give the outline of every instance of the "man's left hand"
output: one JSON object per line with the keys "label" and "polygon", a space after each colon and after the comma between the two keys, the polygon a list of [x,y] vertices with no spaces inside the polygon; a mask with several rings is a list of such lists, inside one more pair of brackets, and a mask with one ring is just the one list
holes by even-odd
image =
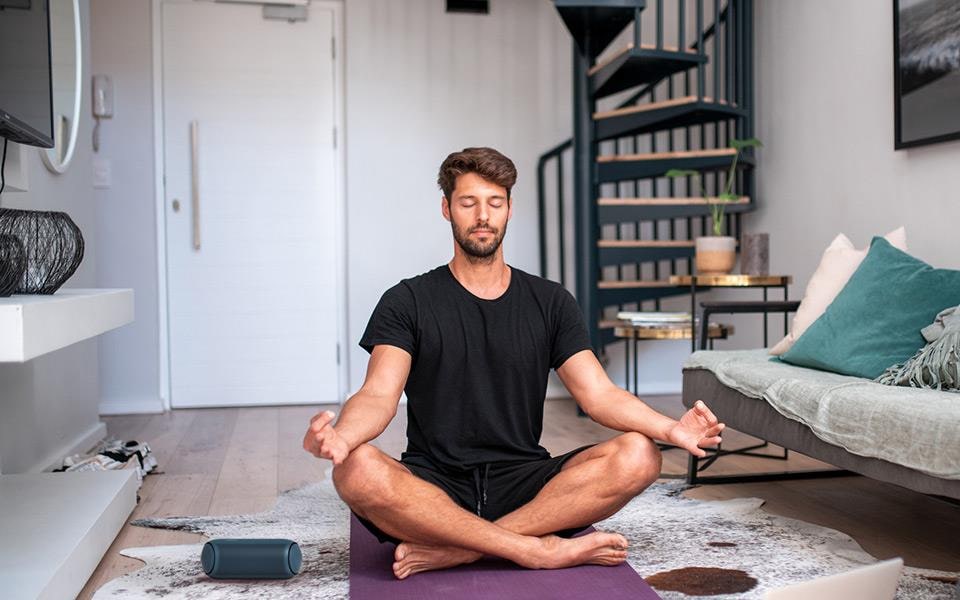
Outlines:
{"label": "man's left hand", "polygon": [[693,408],[686,412],[675,426],[670,430],[667,441],[674,445],[685,449],[695,456],[702,458],[708,454],[701,448],[718,446],[721,442],[720,433],[725,427],[702,401],[698,400]]}

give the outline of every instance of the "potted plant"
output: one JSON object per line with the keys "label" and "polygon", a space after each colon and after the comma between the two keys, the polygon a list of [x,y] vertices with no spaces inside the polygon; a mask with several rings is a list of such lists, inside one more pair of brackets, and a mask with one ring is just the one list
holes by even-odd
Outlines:
{"label": "potted plant", "polygon": [[733,192],[733,185],[735,180],[736,168],[741,152],[747,148],[753,148],[763,146],[757,138],[731,140],[730,146],[735,149],[736,153],[728,171],[723,191],[714,198],[708,197],[706,189],[703,184],[702,175],[699,171],[687,169],[671,169],[664,175],[671,178],[694,177],[699,181],[702,196],[710,208],[713,235],[697,237],[695,241],[695,255],[696,273],[706,275],[726,274],[733,270],[736,260],[736,239],[723,234],[726,203],[739,199]]}

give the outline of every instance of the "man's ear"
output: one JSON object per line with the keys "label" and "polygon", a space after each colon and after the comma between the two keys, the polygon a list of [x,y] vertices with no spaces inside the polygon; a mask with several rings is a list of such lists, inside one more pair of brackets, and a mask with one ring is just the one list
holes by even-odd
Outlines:
{"label": "man's ear", "polygon": [[508,196],[507,203],[508,201],[508,215],[507,219],[508,221],[512,219],[513,208],[512,197],[513,196]]}
{"label": "man's ear", "polygon": [[441,199],[441,208],[443,217],[449,222],[451,219],[450,211],[449,202],[444,195]]}

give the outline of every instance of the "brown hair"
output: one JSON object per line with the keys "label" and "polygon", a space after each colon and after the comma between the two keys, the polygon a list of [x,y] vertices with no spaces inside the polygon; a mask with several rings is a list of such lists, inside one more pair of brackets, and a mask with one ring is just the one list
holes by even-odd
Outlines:
{"label": "brown hair", "polygon": [[505,188],[509,200],[512,186],[516,183],[517,172],[514,163],[507,157],[496,150],[488,147],[471,147],[449,154],[440,167],[438,178],[438,183],[449,203],[455,187],[457,177],[467,173],[475,173],[484,179]]}

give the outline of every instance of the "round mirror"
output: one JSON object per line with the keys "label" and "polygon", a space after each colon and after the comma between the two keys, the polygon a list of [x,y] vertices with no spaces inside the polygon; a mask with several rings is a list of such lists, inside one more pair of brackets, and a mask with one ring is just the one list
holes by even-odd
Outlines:
{"label": "round mirror", "polygon": [[64,173],[72,158],[76,146],[81,102],[81,70],[82,60],[79,0],[51,0],[49,5],[50,17],[50,35],[52,82],[54,148],[41,150],[43,161],[47,168],[56,173]]}

